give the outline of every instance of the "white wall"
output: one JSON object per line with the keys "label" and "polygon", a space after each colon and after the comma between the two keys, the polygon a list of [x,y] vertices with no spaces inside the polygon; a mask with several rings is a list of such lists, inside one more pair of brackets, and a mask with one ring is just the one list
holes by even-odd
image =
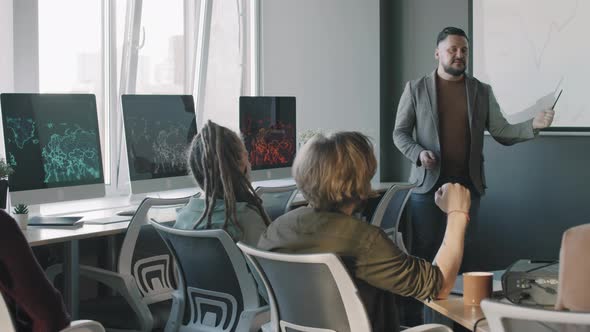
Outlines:
{"label": "white wall", "polygon": [[353,130],[360,131],[372,137],[379,158],[379,0],[262,0],[261,8],[261,95],[293,96],[297,97],[297,132],[309,129],[340,130]]}
{"label": "white wall", "polygon": [[0,92],[10,92],[14,91],[14,69],[13,71],[14,56],[12,51],[14,47],[13,30],[13,0],[0,0],[0,50],[3,50],[0,59]]}

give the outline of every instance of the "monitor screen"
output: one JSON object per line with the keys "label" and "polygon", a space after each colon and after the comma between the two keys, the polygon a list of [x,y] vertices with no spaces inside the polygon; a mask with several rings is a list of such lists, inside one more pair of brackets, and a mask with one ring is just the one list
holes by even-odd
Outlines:
{"label": "monitor screen", "polygon": [[296,150],[296,128],[295,97],[251,97],[241,96],[240,101],[240,128],[253,170],[263,170],[268,169],[290,167],[294,161]]}
{"label": "monitor screen", "polygon": [[[9,178],[11,192],[79,186],[97,184],[102,189],[96,196],[104,195],[104,182],[96,102],[93,94],[53,94],[5,93],[0,95],[0,102],[2,113],[4,138],[7,163],[16,171]],[[33,204],[64,199],[63,194],[53,197],[27,197],[27,203]]]}
{"label": "monitor screen", "polygon": [[156,191],[164,189],[174,189],[186,187],[194,187],[194,182],[184,178],[174,185],[169,182],[163,183],[163,188],[156,182],[146,182],[141,190],[139,181],[166,179],[177,177],[187,177],[188,173],[187,160],[187,150],[192,140],[197,133],[195,111],[193,97],[189,95],[122,95],[122,102],[129,169],[132,190],[134,193]]}

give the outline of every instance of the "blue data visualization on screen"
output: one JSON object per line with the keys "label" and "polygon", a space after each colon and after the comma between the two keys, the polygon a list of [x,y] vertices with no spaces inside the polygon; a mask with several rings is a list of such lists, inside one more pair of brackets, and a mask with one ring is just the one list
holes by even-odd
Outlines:
{"label": "blue data visualization on screen", "polygon": [[99,184],[104,182],[95,96],[90,94],[26,94],[4,94],[0,95],[7,163],[16,171],[9,178],[11,191],[29,190],[91,184]]}

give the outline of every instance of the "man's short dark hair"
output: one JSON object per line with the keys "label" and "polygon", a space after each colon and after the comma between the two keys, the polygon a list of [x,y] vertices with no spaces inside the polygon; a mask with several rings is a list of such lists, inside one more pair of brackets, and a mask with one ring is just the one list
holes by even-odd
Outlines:
{"label": "man's short dark hair", "polygon": [[446,27],[439,33],[437,37],[437,41],[436,45],[438,46],[439,45],[441,41],[445,40],[449,35],[455,35],[460,36],[466,38],[468,42],[470,40],[469,39],[466,34],[462,29],[454,27]]}

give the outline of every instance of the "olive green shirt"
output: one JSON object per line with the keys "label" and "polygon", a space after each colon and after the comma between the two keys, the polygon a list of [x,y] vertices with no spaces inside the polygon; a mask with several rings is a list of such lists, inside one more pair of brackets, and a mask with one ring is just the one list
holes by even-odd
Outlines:
{"label": "olive green shirt", "polygon": [[386,290],[404,296],[410,296],[423,300],[435,298],[442,286],[443,277],[439,268],[424,260],[404,253],[392,242],[382,230],[355,218],[341,213],[325,212],[319,212],[308,206],[291,211],[271,223],[258,242],[259,249],[288,253],[334,253],[342,258],[353,262],[349,268],[356,278],[363,280],[375,287]]}

